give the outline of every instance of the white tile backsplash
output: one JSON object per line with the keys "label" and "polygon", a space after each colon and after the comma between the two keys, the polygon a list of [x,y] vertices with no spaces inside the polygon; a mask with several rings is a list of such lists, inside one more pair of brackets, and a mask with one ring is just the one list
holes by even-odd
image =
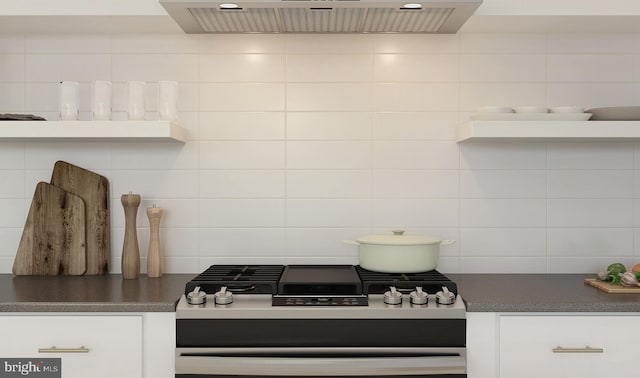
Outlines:
{"label": "white tile backsplash", "polygon": [[446,111],[454,111],[458,108],[459,96],[459,86],[453,83],[379,83],[374,85],[373,92],[373,110],[380,112],[395,112]]}
{"label": "white tile backsplash", "polygon": [[25,87],[24,83],[4,82],[6,83],[0,83],[0,108],[2,108],[4,113],[19,113],[24,111],[25,105]]}
{"label": "white tile backsplash", "polygon": [[373,192],[375,198],[391,199],[392,198],[400,199],[405,198],[457,198],[459,194],[459,175],[457,171],[453,170],[376,170],[373,176]]}
{"label": "white tile backsplash", "polygon": [[370,82],[372,79],[372,58],[370,54],[325,54],[321,55],[317,54],[290,54],[286,60],[286,80],[291,83],[302,82]]}
{"label": "white tile backsplash", "polygon": [[601,170],[581,170],[573,171],[559,170],[549,171],[548,178],[548,198],[634,198],[634,171],[628,170],[605,171]]}
{"label": "white tile backsplash", "polygon": [[464,170],[460,172],[460,198],[545,198],[547,191],[547,175],[546,171],[538,170],[522,171],[502,170],[474,170],[472,171]]}
{"label": "white tile backsplash", "polygon": [[285,170],[201,170],[199,180],[199,194],[201,198],[285,198]]}
{"label": "white tile backsplash", "polygon": [[5,228],[10,228],[23,227],[25,218],[24,201],[23,199],[8,199],[0,198],[0,206],[3,210],[0,214],[0,227]]}
{"label": "white tile backsplash", "polygon": [[369,112],[287,112],[286,119],[286,137],[290,140],[355,140],[370,139],[372,132],[372,114]]}
{"label": "white tile backsplash", "polygon": [[457,145],[451,141],[375,141],[373,154],[374,168],[379,169],[457,169],[459,165],[458,150]]}
{"label": "white tile backsplash", "polygon": [[548,55],[548,80],[555,82],[633,82],[635,75],[634,55],[629,54],[625,55]]}
{"label": "white tile backsplash", "polygon": [[3,178],[0,182],[0,198],[23,198],[25,195],[25,171],[16,169],[17,170],[0,170],[0,176]]}
{"label": "white tile backsplash", "polygon": [[286,210],[286,222],[288,227],[335,227],[358,228],[367,227],[371,225],[372,214],[371,201],[362,199],[291,199],[287,201]]}
{"label": "white tile backsplash", "polygon": [[24,81],[25,73],[24,66],[25,66],[23,54],[0,54],[0,81],[3,82],[20,82]]}
{"label": "white tile backsplash", "polygon": [[632,228],[550,228],[548,232],[547,249],[549,257],[611,257],[612,261],[617,257],[629,257],[634,255],[634,234]]}
{"label": "white tile backsplash", "polygon": [[374,53],[404,53],[417,54],[432,53],[436,54],[441,53],[457,53],[459,46],[459,35],[455,34],[412,35],[384,34],[372,35],[373,47]]}
{"label": "white tile backsplash", "polygon": [[148,54],[159,53],[182,54],[197,54],[200,50],[200,36],[192,34],[165,34],[161,35],[157,34],[126,34],[113,34],[111,37],[111,52],[115,54]]}
{"label": "white tile backsplash", "polygon": [[454,112],[376,112],[373,116],[373,137],[377,140],[415,140],[419,139],[434,140],[454,140],[456,136],[456,132],[459,121],[458,113]]}
{"label": "white tile backsplash", "polygon": [[110,53],[112,36],[103,34],[76,34],[71,33],[67,34],[27,34],[24,41],[25,51],[28,54],[91,54]]}
{"label": "white tile backsplash", "polygon": [[200,36],[200,53],[241,53],[245,54],[268,53],[285,53],[285,39],[283,35],[257,34],[232,34],[230,35],[204,35]]}
{"label": "white tile backsplash", "polygon": [[198,54],[111,54],[112,70],[111,75],[112,81],[126,81],[133,80],[148,81],[171,80],[181,82],[193,82],[198,81]]}
{"label": "white tile backsplash", "polygon": [[459,72],[458,65],[458,55],[454,54],[425,54],[421,55],[411,54],[375,54],[373,62],[373,80],[377,82],[450,82],[458,80]]}
{"label": "white tile backsplash", "polygon": [[59,80],[81,81],[81,119],[90,119],[90,82],[101,78],[114,82],[113,119],[125,120],[125,83],[129,80],[146,80],[147,120],[157,119],[157,80],[179,81],[179,123],[189,131],[187,143],[137,142],[130,143],[0,142],[0,273],[9,273],[37,181],[49,181],[55,160],[65,160],[104,175],[111,181],[112,272],[119,272],[124,219],[120,196],[133,190],[144,197],[136,218],[143,263],[149,235],[146,208],[156,204],[164,209],[161,233],[167,273],[197,273],[212,264],[233,263],[357,263],[357,248],[342,241],[398,228],[457,241],[441,248],[441,272],[555,273],[596,271],[615,260],[633,264],[640,254],[640,144],[633,142],[491,142],[456,144],[456,130],[480,105],[522,105],[602,107],[640,104],[640,34],[461,33],[450,35],[320,35],[52,34],[0,34],[0,113],[33,113],[57,120]]}
{"label": "white tile backsplash", "polygon": [[368,83],[355,82],[357,83],[292,83],[286,85],[286,110],[291,111],[372,111],[372,85]]}
{"label": "white tile backsplash", "polygon": [[25,54],[25,82],[52,82],[67,81],[90,82],[94,80],[110,80],[112,77],[112,58],[116,57],[109,54]]}
{"label": "white tile backsplash", "polygon": [[509,54],[462,54],[460,58],[460,82],[545,82],[547,75],[547,63],[545,55]]}
{"label": "white tile backsplash", "polygon": [[635,44],[637,40],[637,35],[624,33],[602,33],[598,34],[594,33],[552,33],[548,35],[548,52],[552,54],[594,53],[604,54],[631,53],[635,53]]}
{"label": "white tile backsplash", "polygon": [[546,242],[547,236],[547,230],[544,228],[523,228],[506,227],[502,228],[462,228],[460,231],[460,255],[463,257],[467,256],[472,257],[481,257],[485,256],[494,257],[504,256],[505,257],[544,257],[546,254],[547,246]]}
{"label": "white tile backsplash", "polygon": [[207,55],[200,55],[199,64],[199,82],[217,82],[232,83],[245,82],[249,83],[262,82],[283,82],[285,78],[285,54],[211,54]]}
{"label": "white tile backsplash", "polygon": [[460,53],[467,53],[498,54],[546,54],[547,37],[543,34],[529,33],[464,33],[460,35]]}
{"label": "white tile backsplash", "polygon": [[373,204],[373,223],[374,227],[390,230],[425,227],[433,228],[438,227],[457,227],[459,224],[459,201],[455,199],[376,199]]}
{"label": "white tile backsplash", "polygon": [[524,82],[520,83],[506,82],[462,83],[460,83],[460,102],[459,107],[461,111],[466,111],[475,112],[478,107],[487,106],[544,106],[547,102],[547,95],[548,85],[543,83],[532,83]]}
{"label": "white tile backsplash", "polygon": [[634,227],[634,203],[633,199],[550,199],[548,202],[548,227]]}
{"label": "white tile backsplash", "polygon": [[372,178],[371,171],[358,171],[344,170],[340,171],[324,170],[291,170],[287,172],[286,181],[286,194],[288,198],[355,198],[371,198],[372,188],[371,182]]}
{"label": "white tile backsplash", "polygon": [[200,140],[282,140],[285,136],[285,113],[281,112],[199,112],[199,134]]}
{"label": "white tile backsplash", "polygon": [[547,225],[547,217],[546,200],[542,199],[504,199],[460,199],[460,226],[465,227],[544,227]]}
{"label": "white tile backsplash", "polygon": [[549,144],[548,151],[548,169],[553,170],[559,169],[564,170],[568,169],[575,170],[581,169],[592,170],[626,170],[634,168],[634,145],[630,143],[615,143],[601,142],[599,143],[557,143]]}
{"label": "white tile backsplash", "polygon": [[25,49],[25,40],[24,35],[20,34],[0,34],[0,53],[24,53]]}
{"label": "white tile backsplash", "polygon": [[372,165],[372,143],[369,141],[288,141],[286,147],[287,168],[292,169],[348,169],[352,170],[363,169],[370,169]]}
{"label": "white tile backsplash", "polygon": [[276,141],[204,141],[200,143],[200,150],[199,167],[202,169],[281,169],[285,167],[285,146],[284,142]]}
{"label": "white tile backsplash", "polygon": [[238,112],[273,111],[281,111],[285,110],[285,87],[283,84],[267,83],[201,83],[199,90],[199,107],[200,111],[231,111]]}
{"label": "white tile backsplash", "polygon": [[629,82],[603,83],[570,83],[550,82],[548,85],[548,106],[575,106],[576,104],[585,108],[590,108],[620,106],[631,106],[635,105],[635,88],[633,83]]}

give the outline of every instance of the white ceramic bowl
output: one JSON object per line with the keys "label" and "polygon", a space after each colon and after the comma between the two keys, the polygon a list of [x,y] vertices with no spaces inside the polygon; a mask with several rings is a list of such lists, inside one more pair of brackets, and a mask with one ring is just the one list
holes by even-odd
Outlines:
{"label": "white ceramic bowl", "polygon": [[549,109],[550,113],[584,113],[584,109],[583,107],[575,106],[560,106],[556,107],[553,107]]}
{"label": "white ceramic bowl", "polygon": [[477,114],[478,113],[513,113],[514,111],[511,107],[501,106],[484,106],[476,109]]}
{"label": "white ceramic bowl", "polygon": [[550,110],[546,107],[534,106],[521,106],[517,107],[514,107],[514,111],[517,113],[548,113],[549,111]]}

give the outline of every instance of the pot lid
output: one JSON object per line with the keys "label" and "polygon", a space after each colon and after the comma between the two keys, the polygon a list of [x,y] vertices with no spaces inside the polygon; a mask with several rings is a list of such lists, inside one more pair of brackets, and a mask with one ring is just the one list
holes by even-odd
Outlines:
{"label": "pot lid", "polygon": [[423,235],[404,234],[405,231],[397,230],[390,234],[385,234],[369,235],[361,237],[355,240],[359,243],[364,244],[387,245],[425,245],[440,244],[442,240],[433,236]]}

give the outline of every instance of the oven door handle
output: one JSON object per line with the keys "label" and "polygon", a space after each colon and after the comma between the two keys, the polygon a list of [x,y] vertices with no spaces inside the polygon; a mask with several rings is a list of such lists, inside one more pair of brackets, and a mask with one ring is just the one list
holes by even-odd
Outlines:
{"label": "oven door handle", "polygon": [[[203,348],[178,348],[176,360],[176,374],[206,375],[269,376],[335,376],[387,376],[422,375],[466,374],[466,361],[464,348],[419,348],[424,352],[413,351],[407,356],[407,348],[400,348],[405,352],[398,354],[397,350],[385,355],[377,355],[378,351],[373,351],[374,355],[369,355],[374,348],[309,348],[301,348],[292,356],[293,351],[287,352],[280,350],[253,348],[255,355],[246,352],[248,348],[242,348],[241,354],[236,349],[232,354],[229,349]],[[282,353],[279,357],[278,352]]]}

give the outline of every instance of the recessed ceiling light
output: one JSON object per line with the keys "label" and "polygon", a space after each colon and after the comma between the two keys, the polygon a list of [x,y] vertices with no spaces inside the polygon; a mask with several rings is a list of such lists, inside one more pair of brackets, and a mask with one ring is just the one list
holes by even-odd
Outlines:
{"label": "recessed ceiling light", "polygon": [[223,3],[219,5],[220,8],[225,9],[232,9],[239,8],[239,5],[234,3]]}
{"label": "recessed ceiling light", "polygon": [[407,3],[402,5],[402,8],[407,9],[418,9],[422,8],[422,4],[416,3]]}

